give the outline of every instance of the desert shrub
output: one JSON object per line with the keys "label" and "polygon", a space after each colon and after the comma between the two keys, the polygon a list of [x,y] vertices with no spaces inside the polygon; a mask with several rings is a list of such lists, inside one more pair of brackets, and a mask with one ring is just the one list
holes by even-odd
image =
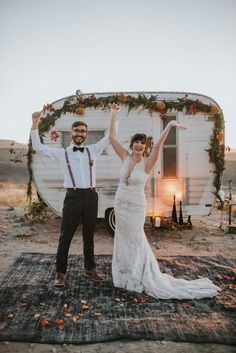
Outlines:
{"label": "desert shrub", "polygon": [[26,219],[32,222],[33,223],[43,223],[46,221],[47,215],[47,205],[41,200],[37,201],[35,201],[31,203],[28,207],[25,215]]}

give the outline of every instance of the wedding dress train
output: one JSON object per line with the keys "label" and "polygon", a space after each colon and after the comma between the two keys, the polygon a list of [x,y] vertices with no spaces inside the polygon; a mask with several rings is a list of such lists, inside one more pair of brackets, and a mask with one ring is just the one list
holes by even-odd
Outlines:
{"label": "wedding dress train", "polygon": [[115,207],[116,227],[114,241],[114,246],[112,264],[112,274],[114,286],[141,293],[143,291],[152,297],[164,299],[197,299],[216,296],[220,288],[213,284],[208,278],[204,278],[193,280],[177,279],[170,275],[161,272],[157,261],[151,249],[143,229],[146,211],[146,200],[144,192],[144,187],[148,177],[144,169],[144,159],[137,163],[132,171],[127,184],[126,179],[127,169],[131,159],[130,154],[125,159],[121,169],[121,176],[115,199]]}

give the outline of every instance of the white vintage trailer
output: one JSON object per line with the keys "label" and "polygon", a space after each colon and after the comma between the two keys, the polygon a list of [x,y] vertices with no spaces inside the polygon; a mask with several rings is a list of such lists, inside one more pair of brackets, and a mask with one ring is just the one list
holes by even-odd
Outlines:
{"label": "white vintage trailer", "polygon": [[[207,151],[214,126],[214,116],[202,113],[188,114],[184,111],[173,110],[167,113],[166,119],[162,120],[159,113],[149,114],[148,110],[132,110],[128,113],[127,107],[122,106],[119,115],[119,141],[128,148],[130,137],[138,131],[152,136],[155,143],[168,120],[174,119],[185,125],[187,129],[183,131],[172,130],[163,146],[161,155],[152,172],[146,186],[146,194],[148,202],[147,215],[153,217],[171,215],[174,194],[176,198],[177,210],[180,201],[182,201],[184,216],[208,215],[214,202],[215,196],[213,195],[214,189],[213,183],[215,166],[209,162],[209,155]],[[86,142],[90,144],[96,142],[106,134],[110,115],[109,111],[91,108],[85,108],[85,113],[82,117],[72,113],[63,114],[56,121],[55,126],[45,134],[44,143],[53,148],[67,147],[71,141],[70,136],[70,131],[72,123],[77,120],[83,120],[88,124],[89,132]],[[96,176],[99,199],[98,217],[106,219],[108,226],[114,229],[115,224],[113,207],[114,203],[114,197],[119,178],[120,161],[110,146],[98,159],[96,165]],[[47,205],[57,214],[61,216],[65,192],[62,173],[56,161],[49,158],[40,156],[36,153],[33,157],[33,162],[32,166],[34,179],[38,192]],[[187,93],[166,92],[147,92],[144,96],[157,95],[159,100],[168,101],[173,101],[183,97]],[[211,104],[219,108],[214,100],[204,95],[188,93],[188,98],[192,100],[199,100],[205,104]],[[55,109],[60,109],[68,97],[52,103]],[[59,133],[59,138],[55,142],[51,138],[52,129]],[[105,97],[112,94],[106,93],[97,93],[94,97]],[[139,93],[128,93],[135,97]]]}

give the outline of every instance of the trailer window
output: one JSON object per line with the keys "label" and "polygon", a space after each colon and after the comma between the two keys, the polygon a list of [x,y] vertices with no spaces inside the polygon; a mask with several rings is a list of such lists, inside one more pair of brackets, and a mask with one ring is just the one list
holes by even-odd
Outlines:
{"label": "trailer window", "polygon": [[[168,136],[165,141],[163,145],[162,164],[163,162],[163,177],[166,178],[177,177],[177,155],[176,134],[176,129],[171,129]],[[165,120],[163,122],[163,130],[171,120],[176,120],[176,116],[167,116]]]}
{"label": "trailer window", "polygon": [[[87,145],[93,144],[97,142],[102,139],[105,135],[105,130],[93,130],[92,132],[90,129],[86,138],[85,143]],[[62,147],[65,148],[69,146],[71,142],[71,135],[70,131],[62,131]]]}

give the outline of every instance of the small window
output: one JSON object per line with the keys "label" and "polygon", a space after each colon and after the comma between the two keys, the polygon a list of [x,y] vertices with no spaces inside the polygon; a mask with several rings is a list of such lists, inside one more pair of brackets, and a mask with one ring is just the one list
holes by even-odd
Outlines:
{"label": "small window", "polygon": [[[95,143],[102,139],[105,135],[105,130],[95,130],[91,131],[91,129],[88,133],[88,134],[85,141],[85,145],[90,145]],[[70,131],[62,131],[62,147],[65,148],[69,146],[72,140]]]}
{"label": "small window", "polygon": [[166,177],[176,177],[176,168],[176,149],[175,147],[171,147],[165,148],[164,146],[163,151],[163,176]]}
{"label": "small window", "polygon": [[[162,153],[163,159],[163,177],[166,178],[173,178],[177,177],[177,149],[176,140],[177,142],[176,133],[176,129],[172,128],[169,133],[163,145],[163,155]],[[163,122],[163,130],[171,120],[176,120],[176,116],[167,116],[165,120]]]}

